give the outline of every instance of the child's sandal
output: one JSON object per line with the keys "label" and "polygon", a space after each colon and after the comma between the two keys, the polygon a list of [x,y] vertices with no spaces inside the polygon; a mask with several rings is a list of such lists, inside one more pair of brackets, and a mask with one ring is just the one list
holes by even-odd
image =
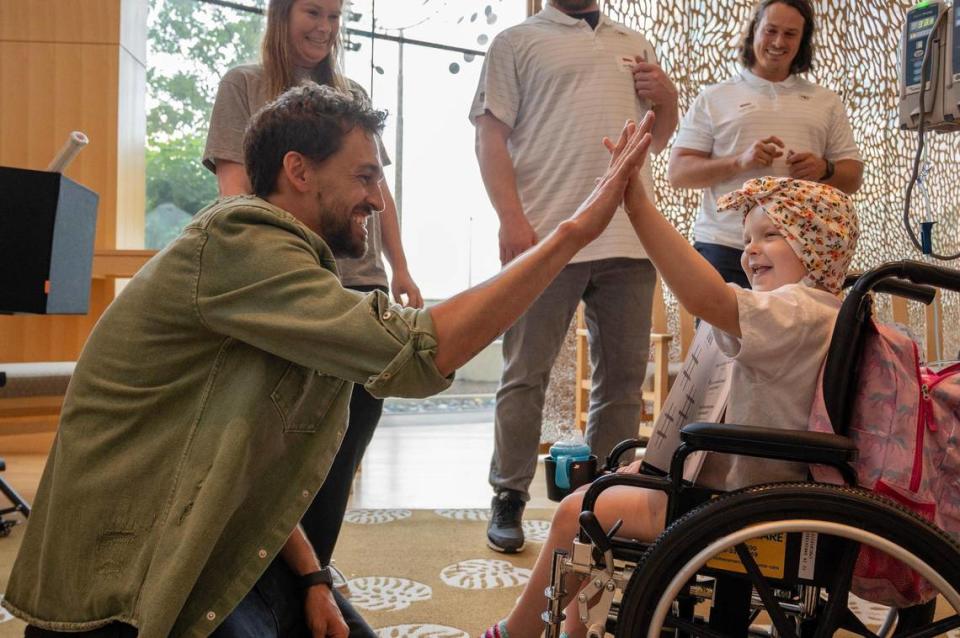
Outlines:
{"label": "child's sandal", "polygon": [[480,638],[509,638],[506,626],[506,620],[501,620],[481,634]]}

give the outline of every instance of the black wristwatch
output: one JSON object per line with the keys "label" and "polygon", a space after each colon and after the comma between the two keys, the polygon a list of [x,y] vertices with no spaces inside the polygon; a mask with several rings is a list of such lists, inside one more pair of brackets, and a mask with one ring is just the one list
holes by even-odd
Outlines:
{"label": "black wristwatch", "polygon": [[332,588],[333,580],[332,573],[329,567],[324,567],[319,570],[302,575],[299,578],[300,588],[305,591],[311,587],[322,584]]}
{"label": "black wristwatch", "polygon": [[833,162],[829,159],[825,159],[826,165],[826,169],[823,175],[820,179],[820,181],[824,181],[830,179],[834,174],[835,170],[835,166]]}

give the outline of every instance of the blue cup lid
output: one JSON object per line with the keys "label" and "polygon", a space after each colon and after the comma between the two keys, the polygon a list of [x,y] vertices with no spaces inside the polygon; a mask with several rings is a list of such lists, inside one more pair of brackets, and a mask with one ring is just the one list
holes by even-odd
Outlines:
{"label": "blue cup lid", "polygon": [[551,446],[549,451],[552,458],[556,459],[565,456],[571,457],[575,460],[587,460],[591,455],[591,449],[586,443],[574,441],[558,441]]}

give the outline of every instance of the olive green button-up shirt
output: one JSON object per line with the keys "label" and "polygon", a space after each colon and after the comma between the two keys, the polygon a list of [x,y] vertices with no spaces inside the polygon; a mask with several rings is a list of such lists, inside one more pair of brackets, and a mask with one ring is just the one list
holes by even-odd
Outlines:
{"label": "olive green button-up shirt", "polygon": [[118,620],[138,627],[141,638],[208,635],[246,594],[279,551],[324,480],[343,436],[352,383],[362,383],[375,396],[428,396],[450,385],[434,366],[435,334],[429,313],[394,305],[380,292],[363,295],[341,287],[332,253],[322,240],[291,216],[261,199],[247,196],[225,199],[202,211],[177,240],[149,261],[104,313],[84,347],[66,396],[56,441],[47,464],[2,605],[29,623],[52,630],[80,632]]}

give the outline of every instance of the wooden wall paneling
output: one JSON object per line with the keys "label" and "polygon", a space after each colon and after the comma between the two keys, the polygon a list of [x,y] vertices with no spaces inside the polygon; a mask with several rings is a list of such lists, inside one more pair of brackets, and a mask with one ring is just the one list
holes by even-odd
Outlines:
{"label": "wooden wall paneling", "polygon": [[0,0],[0,40],[13,40],[37,42],[85,43],[119,43],[121,2],[117,0]]}
{"label": "wooden wall paneling", "polygon": [[[146,0],[52,0],[44,2],[21,0],[0,0],[0,165],[44,169],[72,130],[83,130],[92,141],[67,170],[66,175],[97,192],[100,197],[96,243],[98,251],[142,246],[144,195],[145,88]],[[92,282],[90,312],[85,316],[38,317],[34,316],[0,317],[0,361],[70,360],[77,357],[92,326],[113,297],[114,280],[102,279]]]}
{"label": "wooden wall paneling", "polygon": [[[0,42],[0,146],[0,164],[43,171],[72,130],[83,130],[91,141],[67,169],[65,175],[100,194],[96,243],[98,248],[115,247],[115,222],[117,179],[117,117],[119,62],[116,48],[75,44]],[[31,59],[30,65],[23,64],[23,59]]]}

